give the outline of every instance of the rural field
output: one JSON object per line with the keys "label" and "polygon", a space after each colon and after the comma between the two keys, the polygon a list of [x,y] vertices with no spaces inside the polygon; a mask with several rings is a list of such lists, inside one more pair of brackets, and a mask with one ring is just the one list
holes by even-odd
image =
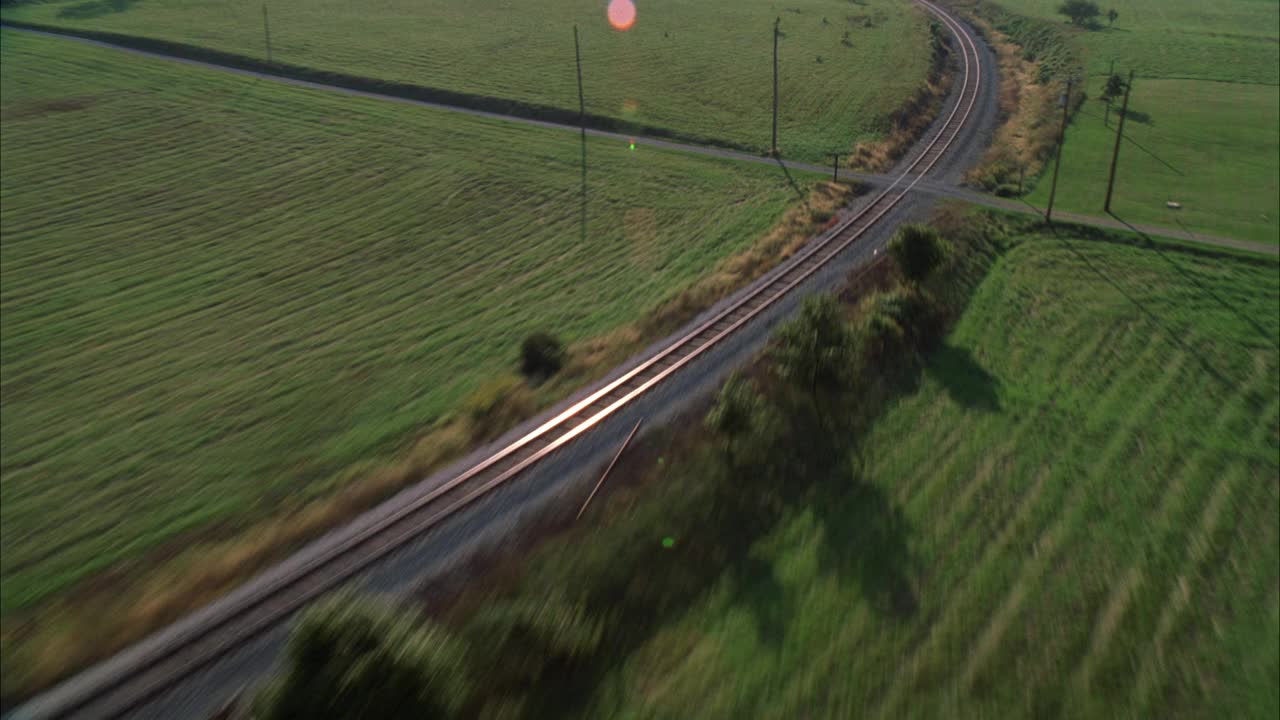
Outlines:
{"label": "rural field", "polygon": [[[627,32],[615,32],[606,21],[605,3],[594,0],[553,0],[534,4],[487,0],[450,0],[426,4],[409,0],[390,0],[374,5],[328,0],[279,0],[268,5],[273,61],[295,66],[576,111],[578,106],[573,39],[574,23],[581,32],[586,108],[589,113],[669,130],[686,137],[767,150],[770,141],[772,23],[782,13],[780,146],[787,157],[821,161],[831,152],[847,152],[856,142],[877,138],[889,129],[888,116],[923,84],[929,61],[929,30],[924,14],[906,0],[794,0],[784,8],[758,0],[696,3],[659,0],[639,4],[635,25]],[[262,2],[243,0],[214,3],[181,1],[75,0],[71,2],[19,3],[5,7],[0,17],[80,30],[95,30],[182,43],[255,58],[265,57]]]}
{"label": "rural field", "polygon": [[[1280,142],[1275,131],[1280,121],[1280,3],[1258,0],[1226,0],[1210,3],[1193,0],[1119,0],[1099,3],[1105,11],[1113,6],[1120,15],[1109,28],[1105,14],[1098,29],[1062,28],[1084,57],[1088,98],[1068,129],[1056,206],[1068,210],[1098,214],[1103,210],[1119,100],[1106,127],[1102,89],[1113,62],[1117,74],[1137,73],[1124,133],[1133,141],[1122,146],[1113,211],[1126,220],[1262,242],[1280,242]],[[1059,0],[1003,0],[1002,7],[1028,16],[1066,23],[1056,12]],[[1040,207],[1047,205],[1051,164],[1028,200]],[[1183,204],[1181,212],[1167,209],[1170,200]]]}
{"label": "rural field", "polygon": [[548,329],[573,343],[631,322],[762,236],[796,195],[778,171],[590,139],[584,227],[580,141],[578,135],[300,89],[4,31],[0,217],[4,323],[0,539],[4,554],[0,607],[7,616],[78,580],[196,528],[232,532],[290,503],[329,492],[352,463],[391,452],[447,414],[484,381],[516,370],[519,343],[531,330]]}
{"label": "rural field", "polygon": [[[1280,458],[1280,281],[1275,260],[1201,253],[1176,245],[1135,246],[1120,235],[1064,228],[1060,236],[1029,227],[998,257],[950,335],[859,443],[861,461],[819,482],[733,563],[703,562],[723,574],[693,602],[657,613],[658,629],[623,658],[612,658],[582,717],[1274,717],[1280,706]],[[702,536],[677,540],[664,565],[654,551],[648,557],[658,582],[690,584],[694,570],[680,567],[710,553]],[[618,531],[656,548],[675,511],[669,502],[642,527]],[[582,532],[555,548],[563,556],[588,555],[594,542]],[[647,475],[680,474],[681,453]],[[644,513],[643,501],[626,500],[623,516]],[[542,568],[567,562],[549,553]],[[640,581],[619,586],[643,595]]]}

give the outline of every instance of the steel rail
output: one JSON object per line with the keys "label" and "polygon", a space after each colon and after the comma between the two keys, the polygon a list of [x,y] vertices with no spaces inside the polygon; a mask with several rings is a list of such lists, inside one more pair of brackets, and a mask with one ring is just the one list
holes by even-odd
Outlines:
{"label": "steel rail", "polygon": [[[356,575],[594,427],[709,350],[809,278],[849,246],[895,206],[933,169],[967,122],[979,93],[981,57],[969,32],[930,0],[915,0],[937,17],[956,38],[964,61],[961,92],[942,125],[911,163],[864,208],[841,221],[772,272],[772,278],[757,284],[756,288],[634,367],[472,467],[273,580],[255,587],[251,597],[202,623],[164,638],[161,649],[143,648],[147,640],[122,652],[143,655],[137,661],[98,680],[50,710],[46,717],[121,717],[176,685],[181,680],[265,632],[315,598]],[[456,490],[461,496],[446,505],[440,500]],[[462,487],[473,480],[479,484],[473,488]]]}

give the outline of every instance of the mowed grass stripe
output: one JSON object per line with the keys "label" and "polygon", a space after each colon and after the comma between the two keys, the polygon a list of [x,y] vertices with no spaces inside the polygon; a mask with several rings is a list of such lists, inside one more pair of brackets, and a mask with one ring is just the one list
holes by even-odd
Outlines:
{"label": "mowed grass stripe", "polygon": [[295,503],[328,491],[351,464],[384,455],[449,412],[482,381],[511,370],[521,337],[542,326],[572,342],[608,331],[647,311],[765,232],[795,195],[777,171],[589,139],[586,241],[582,241],[580,143],[570,134],[275,85],[7,31],[3,36],[3,180],[0,184],[4,384],[2,481],[3,609],[6,614],[181,532],[216,522],[229,532],[263,517],[281,497]]}
{"label": "mowed grass stripe", "polygon": [[[975,685],[989,686],[996,682],[991,675],[1000,664],[991,660],[1007,641],[1006,633],[1015,619],[1029,614],[1042,615],[1041,601],[1028,602],[1028,596],[1040,597],[1044,594],[1039,591],[1043,577],[1050,567],[1061,568],[1056,556],[1066,542],[1076,546],[1075,539],[1085,530],[1083,520],[1087,515],[1098,512],[1099,498],[1110,486],[1112,464],[1123,461],[1124,442],[1113,441],[1103,451],[1085,475],[1089,482],[1081,482],[1081,478],[1074,478],[1075,488],[1053,519],[1053,524],[1032,542],[1033,559],[1024,562],[1020,573],[996,610],[992,614],[981,634],[972,641],[963,669],[954,681],[957,685],[952,694],[972,693]],[[1136,408],[1127,420],[1130,427],[1118,428],[1113,437],[1122,438],[1155,409],[1152,402]],[[1019,626],[1035,627],[1036,623],[1029,618]],[[1166,374],[1164,381],[1171,384],[1175,372]],[[1164,392],[1159,387],[1151,396],[1158,397]]]}
{"label": "mowed grass stripe", "polygon": [[[1256,469],[1239,462],[1216,483],[1214,494],[1206,504],[1190,538],[1188,558],[1164,602],[1150,645],[1144,648],[1130,705],[1140,714],[1176,714],[1189,702],[1215,688],[1205,686],[1214,670],[1198,650],[1197,638],[1210,637],[1221,642],[1233,618],[1243,611],[1254,616],[1269,614],[1270,627],[1255,636],[1255,642],[1269,645],[1278,627],[1276,588],[1280,581],[1276,573],[1278,536],[1275,519],[1280,511],[1276,482],[1256,483]],[[1265,717],[1258,707],[1247,708],[1260,698],[1230,697],[1237,713]],[[1229,670],[1235,678],[1246,680],[1257,668],[1245,666],[1235,657]],[[1226,586],[1249,590],[1226,597]],[[1256,581],[1250,586],[1241,584],[1251,573]],[[1234,605],[1225,614],[1223,605]]]}
{"label": "mowed grass stripe", "polygon": [[1141,713],[1149,701],[1149,696],[1163,668],[1164,645],[1178,618],[1187,608],[1191,598],[1187,583],[1189,577],[1199,573],[1202,565],[1209,554],[1208,538],[1214,534],[1223,513],[1244,475],[1239,467],[1231,469],[1212,483],[1213,492],[1203,507],[1198,520],[1189,538],[1188,553],[1181,572],[1171,579],[1149,642],[1142,644],[1149,650],[1137,656],[1140,663],[1134,676],[1130,706]]}
{"label": "mowed grass stripe", "polygon": [[[1134,550],[1134,554],[1148,566],[1146,576],[1152,580],[1147,589],[1133,600],[1135,608],[1117,632],[1116,648],[1132,648],[1151,642],[1158,645],[1170,622],[1167,614],[1180,612],[1176,600],[1180,578],[1186,575],[1188,565],[1195,567],[1202,552],[1204,525],[1213,521],[1214,508],[1233,492],[1230,487],[1240,482],[1242,468],[1248,465],[1234,456],[1223,466],[1202,468],[1200,472],[1181,474],[1174,489],[1166,494],[1162,510],[1150,525],[1157,533],[1150,542]],[[1135,678],[1139,694],[1145,671],[1130,664],[1134,661],[1131,650],[1113,649],[1109,655],[1094,661],[1105,668],[1099,673],[1109,678],[1111,693],[1128,688],[1119,678]],[[1213,429],[1220,429],[1251,410],[1245,398],[1248,392],[1266,384],[1273,371],[1267,368],[1241,385],[1224,404]],[[1212,445],[1195,445],[1191,448],[1196,460],[1202,460],[1212,452]],[[1185,548],[1185,554],[1164,552],[1165,547]],[[1188,487],[1189,474],[1196,478]]]}
{"label": "mowed grass stripe", "polygon": [[[1094,674],[1102,678],[1108,686],[1133,674],[1115,665],[1128,659],[1130,651],[1117,649],[1132,647],[1128,637],[1146,617],[1144,605],[1148,596],[1161,594],[1171,577],[1168,564],[1171,559],[1162,549],[1166,547],[1181,547],[1185,540],[1183,536],[1214,480],[1231,466],[1210,464],[1215,455],[1204,447],[1179,448],[1171,444],[1153,448],[1153,457],[1184,457],[1170,484],[1155,501],[1158,505],[1149,517],[1136,519],[1133,527],[1116,529],[1121,536],[1137,537],[1136,529],[1150,530],[1149,540],[1129,546],[1126,552],[1117,553],[1116,562],[1127,557],[1133,560],[1121,578],[1118,568],[1109,573],[1115,582],[1107,602],[1098,614],[1089,648],[1077,666],[1077,681],[1081,683],[1084,697],[1099,697],[1100,689],[1090,689]],[[1229,415],[1230,409],[1224,409],[1219,424]],[[1104,577],[1099,584],[1104,587],[1111,583]]]}

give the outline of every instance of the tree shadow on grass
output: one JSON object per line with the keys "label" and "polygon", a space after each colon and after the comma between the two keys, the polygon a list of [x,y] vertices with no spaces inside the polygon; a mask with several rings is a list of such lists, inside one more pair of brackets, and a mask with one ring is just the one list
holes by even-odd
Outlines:
{"label": "tree shadow on grass", "polygon": [[90,0],[66,7],[60,10],[56,16],[60,19],[67,19],[80,20],[96,18],[126,11],[137,0]]}
{"label": "tree shadow on grass", "polygon": [[811,508],[824,529],[824,538],[819,553],[819,561],[822,572],[835,575],[856,585],[874,609],[888,616],[903,619],[911,617],[918,609],[918,600],[910,578],[909,524],[902,510],[881,487],[861,479],[859,471],[853,470],[842,489],[833,480],[832,487],[818,496]]}
{"label": "tree shadow on grass", "polygon": [[1127,110],[1121,110],[1117,111],[1118,114],[1123,114],[1128,121],[1150,126],[1154,126],[1154,121],[1149,113],[1131,109]]}
{"label": "tree shadow on grass", "polygon": [[755,622],[761,643],[776,650],[786,635],[788,625],[795,612],[794,605],[785,587],[777,580],[772,563],[753,554],[748,554],[739,564],[734,574],[735,601],[749,609]]}
{"label": "tree shadow on grass", "polygon": [[999,397],[999,380],[976,362],[968,349],[945,344],[931,355],[926,366],[928,374],[941,383],[953,400],[967,408],[990,412],[998,411],[1001,407]]}

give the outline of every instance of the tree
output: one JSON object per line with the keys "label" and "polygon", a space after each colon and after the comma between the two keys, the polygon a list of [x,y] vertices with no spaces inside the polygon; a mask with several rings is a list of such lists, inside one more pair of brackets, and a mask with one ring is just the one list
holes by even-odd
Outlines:
{"label": "tree", "polygon": [[521,349],[521,356],[522,360],[521,369],[523,374],[532,379],[544,379],[554,374],[562,367],[565,357],[565,351],[563,345],[558,338],[548,332],[534,332],[523,341]]}
{"label": "tree", "polygon": [[827,425],[821,403],[824,396],[841,394],[847,390],[856,369],[856,356],[851,332],[834,297],[824,295],[807,298],[798,317],[785,325],[778,331],[773,353],[775,364],[781,377],[802,388],[809,396],[821,426]]}
{"label": "tree", "polygon": [[729,377],[720,391],[714,404],[704,419],[705,426],[724,440],[726,466],[731,469],[736,468],[740,458],[739,447],[742,442],[761,430],[765,423],[764,401],[752,383],[735,373]]}
{"label": "tree", "polygon": [[1108,11],[1107,15],[1109,22],[1109,26],[1113,25],[1119,14],[1114,8],[1113,8]]}
{"label": "tree", "polygon": [[1123,94],[1126,84],[1124,79],[1119,74],[1113,74],[1108,78],[1103,90],[1103,99],[1110,100]]}
{"label": "tree", "polygon": [[1058,13],[1067,16],[1074,25],[1085,26],[1101,14],[1101,10],[1097,4],[1088,0],[1067,0],[1058,7]]}
{"label": "tree", "polygon": [[566,665],[588,657],[597,650],[603,635],[603,624],[591,616],[583,604],[572,600],[558,589],[538,594],[523,593],[513,599],[485,606],[468,621],[463,635],[472,651],[474,673],[485,682],[484,695],[488,698],[497,698],[511,704],[519,703],[525,690],[536,686],[547,671],[563,670]]}
{"label": "tree", "polygon": [[901,227],[891,241],[888,248],[908,282],[917,286],[925,280],[944,260],[948,249],[946,243],[932,227],[916,224],[908,224]]}
{"label": "tree", "polygon": [[341,596],[321,603],[304,614],[288,642],[286,672],[258,697],[260,716],[272,719],[319,717],[339,719],[378,718],[413,720],[454,717],[468,699],[468,689],[462,674],[463,648],[440,627],[418,623],[412,616],[385,603]]}
{"label": "tree", "polygon": [[540,591],[525,590],[510,598],[485,604],[463,626],[460,633],[469,650],[469,670],[483,683],[465,717],[502,718],[542,717],[546,711],[538,712],[539,703],[545,701],[543,689],[550,679],[572,671],[575,665],[587,661],[600,649],[605,624],[594,617],[583,602],[573,600],[563,591],[555,588]]}
{"label": "tree", "polygon": [[900,362],[905,352],[926,345],[935,337],[938,327],[935,307],[927,297],[916,289],[903,287],[892,291],[875,293],[865,300],[864,322],[859,329],[860,339],[869,359],[873,361]]}

